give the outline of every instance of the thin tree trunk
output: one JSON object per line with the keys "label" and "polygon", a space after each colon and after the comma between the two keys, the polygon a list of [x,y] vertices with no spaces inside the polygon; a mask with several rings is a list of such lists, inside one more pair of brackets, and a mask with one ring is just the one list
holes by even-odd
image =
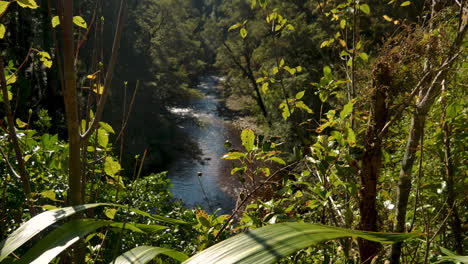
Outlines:
{"label": "thin tree trunk", "polygon": [[[382,139],[378,134],[384,127],[387,120],[386,90],[388,89],[391,78],[389,74],[388,64],[384,63],[378,63],[373,71],[374,91],[371,100],[371,113],[370,122],[366,132],[366,139],[364,143],[365,148],[361,164],[361,174],[360,172],[361,186],[359,192],[360,199],[359,204],[360,216],[359,229],[367,231],[378,231],[377,227],[378,213],[376,207],[377,185],[382,163],[381,159],[382,155],[381,149]],[[361,263],[371,263],[381,249],[381,244],[362,239],[358,240]]]}
{"label": "thin tree trunk", "polygon": [[63,71],[64,85],[63,89],[67,128],[68,132],[69,150],[69,176],[68,180],[69,184],[68,199],[68,203],[71,205],[78,205],[83,203],[81,192],[82,184],[81,178],[80,141],[78,114],[77,94],[76,87],[76,77],[74,61],[73,17],[73,1],[63,0],[61,2],[60,19],[61,25],[61,35],[63,46]]}

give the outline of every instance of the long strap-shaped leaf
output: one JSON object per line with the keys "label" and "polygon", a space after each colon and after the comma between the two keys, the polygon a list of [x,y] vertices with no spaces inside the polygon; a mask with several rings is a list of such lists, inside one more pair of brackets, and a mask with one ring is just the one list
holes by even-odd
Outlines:
{"label": "long strap-shaped leaf", "polygon": [[282,223],[264,227],[240,234],[219,243],[199,253],[187,260],[184,264],[188,264],[203,263],[203,264],[220,263],[226,264],[233,263],[244,263],[248,264],[253,263],[259,264],[266,263],[272,263],[299,250],[324,241],[345,237],[357,237],[382,243],[392,243],[419,236],[417,234],[385,233],[365,232],[321,225],[304,223]]}
{"label": "long strap-shaped leaf", "polygon": [[[82,238],[91,232],[103,226],[109,226],[128,229],[129,230],[139,232],[144,232],[132,224],[116,222],[108,220],[82,219],[76,219],[68,222],[54,230],[47,235],[42,239],[22,257],[18,262],[20,264],[25,263],[33,263],[37,264],[42,263],[48,263],[59,254],[74,243],[79,239]],[[161,229],[167,227],[160,226]]]}
{"label": "long strap-shaped leaf", "polygon": [[99,206],[109,205],[111,204],[100,203],[95,204],[89,204],[62,208],[48,211],[40,214],[32,218],[11,234],[4,240],[0,244],[0,262],[4,259],[10,254],[34,236],[49,226],[56,222],[83,210]]}
{"label": "long strap-shaped leaf", "polygon": [[115,259],[111,264],[143,264],[147,263],[156,257],[157,255],[162,254],[166,255],[172,258],[182,262],[188,258],[184,253],[177,251],[169,249],[156,247],[146,246],[141,246],[132,249],[126,252],[120,256]]}
{"label": "long strap-shaped leaf", "polygon": [[[51,225],[72,215],[78,212],[88,209],[100,206],[113,206],[128,209],[133,212],[158,221],[176,224],[188,224],[183,221],[155,215],[133,208],[127,208],[127,206],[123,205],[107,203],[96,203],[94,204],[88,204],[61,208],[44,212],[32,218],[21,226],[0,243],[0,262],[6,258],[10,254],[33,237]],[[154,231],[165,227],[153,225],[147,228],[152,229]],[[128,229],[134,225],[127,225]],[[134,231],[139,231],[135,229]]]}

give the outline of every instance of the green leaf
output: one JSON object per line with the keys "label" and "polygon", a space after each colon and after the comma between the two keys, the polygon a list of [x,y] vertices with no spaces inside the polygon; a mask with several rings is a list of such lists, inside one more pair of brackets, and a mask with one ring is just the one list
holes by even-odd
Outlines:
{"label": "green leaf", "polygon": [[59,201],[56,198],[56,192],[55,194],[54,190],[47,190],[49,191],[44,191],[40,193],[39,194],[43,197],[49,199],[53,201]]}
{"label": "green leaf", "polygon": [[243,39],[245,39],[247,37],[248,33],[247,29],[245,29],[244,27],[240,29],[240,34]]}
{"label": "green leaf", "polygon": [[16,122],[17,126],[20,128],[25,128],[28,124],[24,122],[18,118],[17,117]]}
{"label": "green leaf", "polygon": [[35,1],[36,0],[17,0],[18,5],[19,5],[24,8],[28,8],[35,9],[39,7]]}
{"label": "green leaf", "polygon": [[365,53],[363,52],[359,54],[359,56],[363,61],[367,62],[368,60],[368,55]]}
{"label": "green leaf", "polygon": [[112,157],[107,157],[105,158],[104,169],[105,173],[110,176],[114,176],[121,170],[121,166],[118,161],[114,161]]}
{"label": "green leaf", "polygon": [[232,175],[240,171],[242,172],[246,171],[247,168],[245,166],[243,167],[237,167],[232,169],[231,171],[231,175]]}
{"label": "green leaf", "polygon": [[47,52],[39,52],[38,55],[40,56],[40,60],[43,64],[45,66],[48,68],[51,68],[52,66],[52,60],[50,54]]}
{"label": "green leaf", "polygon": [[52,19],[51,24],[52,22],[52,27],[54,28],[58,26],[60,23],[60,21],[59,16],[54,16]]}
{"label": "green leaf", "polygon": [[268,158],[267,161],[273,161],[277,163],[282,165],[286,165],[286,162],[282,159],[278,157],[270,157],[272,158]]}
{"label": "green leaf", "polygon": [[251,3],[251,9],[254,9],[256,6],[257,1],[256,0],[252,0]]}
{"label": "green leaf", "polygon": [[329,240],[345,237],[358,237],[369,240],[382,243],[392,243],[419,236],[418,234],[392,233],[379,233],[360,231],[307,223],[281,223],[267,226],[234,236],[215,245],[197,254],[183,263],[186,264],[192,264],[199,263],[208,264],[221,263],[225,264],[234,263],[274,263],[282,257],[287,256],[301,249]]}
{"label": "green leaf", "polygon": [[346,20],[342,19],[340,22],[340,28],[343,29],[345,28],[347,23]]}
{"label": "green leaf", "polygon": [[7,9],[10,3],[11,2],[5,1],[0,1],[0,18],[4,13],[4,11],[5,13]]}
{"label": "green leaf", "polygon": [[269,88],[269,82],[264,82],[261,87],[261,91],[264,93],[267,93]]}
{"label": "green leaf", "polygon": [[120,228],[134,230],[134,228],[131,224],[119,223],[107,220],[83,219],[79,219],[70,221],[57,228],[48,234],[34,245],[30,250],[17,261],[18,264],[27,263],[48,263],[54,259],[59,254],[80,239],[85,237],[88,234],[99,228],[109,225],[117,226]]}
{"label": "green leaf", "polygon": [[101,206],[110,205],[105,203],[98,203],[94,204],[89,204],[62,208],[45,212],[37,215],[22,225],[11,234],[4,240],[0,244],[0,262],[4,259],[11,253],[22,245],[34,236],[46,228],[56,222],[76,213],[87,209],[96,207]]}
{"label": "green leaf", "polygon": [[228,152],[230,153],[226,153],[222,158],[223,159],[231,160],[243,158],[246,156],[245,153],[237,152]]}
{"label": "green leaf", "polygon": [[80,16],[74,16],[73,19],[73,23],[76,25],[85,29],[87,29],[87,24],[85,20]]}
{"label": "green leaf", "polygon": [[411,5],[411,1],[406,1],[404,2],[399,6],[403,7]]}
{"label": "green leaf", "polygon": [[252,151],[255,146],[255,135],[252,129],[244,129],[241,133],[241,138],[242,144],[245,148],[248,151]]}
{"label": "green leaf", "polygon": [[107,132],[113,134],[115,134],[115,132],[111,126],[107,123],[103,122],[99,122],[100,128],[104,129]]}
{"label": "green leaf", "polygon": [[361,4],[360,6],[359,4],[359,9],[364,13],[368,15],[370,14],[370,7],[366,4]]}
{"label": "green leaf", "polygon": [[298,101],[299,100],[302,99],[305,93],[305,90],[298,92],[295,97]]}
{"label": "green leaf", "polygon": [[109,139],[108,132],[106,130],[99,128],[97,132],[97,136],[98,144],[102,147],[107,147]]}
{"label": "green leaf", "polygon": [[105,215],[110,219],[114,219],[115,217],[116,212],[117,214],[117,209],[113,208],[110,208],[106,209],[104,213],[105,213]]}
{"label": "green leaf", "polygon": [[308,107],[303,101],[298,101],[295,103],[295,107],[307,112],[308,113],[313,113],[313,110]]}
{"label": "green leaf", "polygon": [[6,29],[4,25],[2,24],[0,24],[0,39],[3,39],[5,35],[6,31]]}
{"label": "green leaf", "polygon": [[347,117],[353,110],[353,106],[355,102],[352,99],[349,103],[344,106],[342,111],[340,113],[340,118],[343,119]]}
{"label": "green leaf", "polygon": [[242,25],[238,23],[238,24],[233,25],[227,29],[229,30],[227,31],[230,31],[238,28]]}
{"label": "green leaf", "polygon": [[16,83],[17,79],[16,75],[14,74],[10,74],[12,75],[8,75],[4,78],[6,78],[7,85],[9,85],[15,83]]}
{"label": "green leaf", "polygon": [[328,66],[324,66],[323,69],[324,76],[330,79],[332,79],[332,71],[330,67]]}
{"label": "green leaf", "polygon": [[352,147],[356,146],[356,137],[354,131],[353,132],[352,128],[348,127],[347,130],[347,138],[348,144]]}
{"label": "green leaf", "polygon": [[156,247],[146,246],[141,246],[132,249],[126,252],[110,263],[115,264],[135,264],[133,263],[143,264],[147,263],[153,259],[159,254],[163,254],[181,262],[188,258],[184,253],[174,250]]}

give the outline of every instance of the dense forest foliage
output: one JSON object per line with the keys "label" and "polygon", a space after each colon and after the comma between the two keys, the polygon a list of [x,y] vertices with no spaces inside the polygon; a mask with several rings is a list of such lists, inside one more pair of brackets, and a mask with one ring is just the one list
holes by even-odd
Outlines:
{"label": "dense forest foliage", "polygon": [[[465,0],[286,0],[126,0],[114,1],[92,0],[14,0],[0,2],[0,129],[0,263],[393,263],[467,263],[468,233],[466,105],[468,7]],[[173,107],[186,107],[192,100],[205,96],[195,86],[208,74],[222,77],[218,87],[223,107],[239,130],[239,137],[226,141],[226,154],[220,158],[232,162],[231,176],[238,184],[236,205],[230,216],[189,207],[173,198],[166,170],[182,156],[198,160],[202,154],[197,144],[177,122],[180,117],[169,110]]]}

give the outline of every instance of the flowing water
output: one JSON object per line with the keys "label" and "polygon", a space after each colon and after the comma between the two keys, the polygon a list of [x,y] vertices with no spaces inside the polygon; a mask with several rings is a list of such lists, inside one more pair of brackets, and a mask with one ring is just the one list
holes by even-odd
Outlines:
{"label": "flowing water", "polygon": [[205,96],[200,99],[193,99],[188,108],[171,108],[168,110],[180,117],[179,127],[184,130],[191,140],[198,143],[199,147],[202,152],[201,160],[195,160],[191,158],[182,158],[173,163],[169,169],[169,176],[173,186],[171,191],[176,199],[181,199],[187,206],[192,207],[199,205],[205,210],[211,213],[220,208],[219,213],[230,214],[234,206],[234,201],[228,193],[232,193],[234,188],[232,180],[230,177],[230,169],[228,161],[219,159],[228,151],[224,146],[225,140],[234,136],[237,132],[227,117],[225,117],[219,109],[220,104],[216,86],[222,79],[214,76],[204,77],[197,88]]}

